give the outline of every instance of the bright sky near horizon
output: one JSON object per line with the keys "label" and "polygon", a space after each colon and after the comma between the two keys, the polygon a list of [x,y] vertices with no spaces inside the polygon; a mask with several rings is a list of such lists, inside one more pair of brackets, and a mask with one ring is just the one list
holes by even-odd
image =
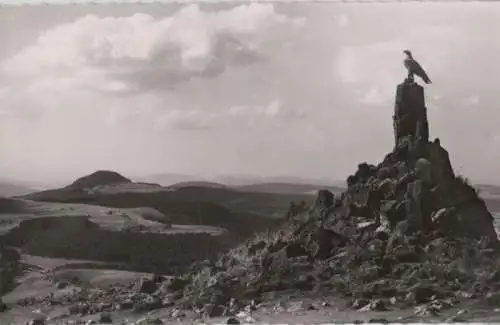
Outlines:
{"label": "bright sky near horizon", "polygon": [[500,55],[500,6],[490,3],[324,4],[253,3],[249,4],[200,4],[61,6],[17,6],[1,8],[0,16],[0,175],[33,180],[72,179],[99,169],[110,169],[129,175],[177,172],[205,175],[229,173],[273,174],[344,179],[362,161],[377,163],[393,147],[392,118],[395,86],[405,77],[402,50],[409,47],[434,82],[426,88],[431,138],[438,137],[449,152],[454,168],[475,182],[500,183],[498,171],[500,157],[499,98],[500,64],[497,59]]}

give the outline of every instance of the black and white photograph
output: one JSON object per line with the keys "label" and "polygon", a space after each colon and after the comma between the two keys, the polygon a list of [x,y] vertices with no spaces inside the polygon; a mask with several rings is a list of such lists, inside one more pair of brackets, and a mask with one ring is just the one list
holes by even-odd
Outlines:
{"label": "black and white photograph", "polygon": [[179,324],[316,324],[500,322],[500,5],[494,1],[400,1],[394,0],[296,1],[169,1],[0,0],[0,325],[114,324],[118,325]]}

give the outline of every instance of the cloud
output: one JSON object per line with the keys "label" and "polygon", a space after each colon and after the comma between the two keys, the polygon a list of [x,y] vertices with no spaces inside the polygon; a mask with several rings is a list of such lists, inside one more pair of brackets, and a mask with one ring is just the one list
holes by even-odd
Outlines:
{"label": "cloud", "polygon": [[385,104],[385,98],[386,100],[388,94],[384,94],[383,91],[378,88],[371,88],[361,97],[360,102],[366,104],[372,105],[376,105]]}
{"label": "cloud", "polygon": [[[384,102],[388,104],[392,101],[394,85],[401,81],[407,75],[402,63],[404,56],[402,52],[405,49],[411,49],[417,59],[427,71],[431,78],[442,73],[443,69],[452,61],[452,52],[440,45],[444,43],[460,44],[453,50],[458,51],[466,46],[459,40],[463,40],[463,35],[458,27],[444,26],[421,26],[405,30],[399,37],[389,40],[377,41],[361,45],[345,45],[339,51],[333,62],[333,73],[345,87],[356,87],[365,94],[361,101],[367,103],[372,103],[375,98],[378,103]],[[373,85],[377,85],[377,90],[372,89]]]}
{"label": "cloud", "polygon": [[[250,49],[234,36],[230,34],[220,34],[214,42],[211,54],[205,62],[201,61],[190,63],[194,65],[190,67],[182,67],[183,63],[175,53],[168,54],[165,52],[160,54],[151,61],[147,61],[134,64],[133,68],[121,67],[115,70],[111,70],[108,74],[112,78],[126,82],[129,86],[129,91],[134,92],[139,92],[151,90],[159,90],[172,89],[177,85],[188,81],[194,78],[214,78],[220,75],[229,67],[243,67],[265,61],[265,56],[255,51]],[[166,62],[159,58],[165,56]]]}
{"label": "cloud", "polygon": [[478,96],[474,95],[472,96],[466,97],[463,102],[465,106],[471,107],[472,106],[477,106],[480,102],[480,98]]}
{"label": "cloud", "polygon": [[350,22],[350,17],[346,14],[339,14],[335,16],[334,19],[338,27],[343,28],[345,28],[349,26]]}
{"label": "cloud", "polygon": [[274,101],[267,106],[266,113],[269,116],[276,116],[279,114],[281,106],[281,104],[278,100]]}
{"label": "cloud", "polygon": [[204,111],[199,109],[185,110],[175,109],[177,110],[170,110],[162,113],[155,121],[155,127],[162,129],[169,125],[172,129],[182,130],[202,130],[214,128],[219,123],[217,114]]}
{"label": "cloud", "polygon": [[55,75],[75,75],[85,78],[85,74],[101,72],[101,78],[106,78],[116,81],[110,88],[109,83],[85,84],[101,91],[120,92],[127,90],[144,90],[183,83],[194,77],[207,78],[215,77],[224,72],[228,67],[245,66],[264,60],[264,56],[259,53],[259,48],[276,26],[286,24],[301,27],[305,19],[292,19],[276,12],[273,5],[253,3],[218,12],[203,12],[197,4],[185,6],[173,15],[162,19],[156,19],[149,15],[140,13],[127,17],[112,17],[100,18],[94,15],[88,15],[66,24],[44,31],[33,45],[27,47],[1,65],[3,72],[11,76],[31,78],[45,74]]}
{"label": "cloud", "polygon": [[270,127],[280,126],[283,122],[297,120],[305,117],[305,113],[284,106],[282,102],[276,99],[266,104],[253,106],[245,105],[233,105],[229,109],[215,112],[201,109],[174,109],[166,110],[157,109],[158,116],[154,121],[154,127],[157,129],[163,129],[167,127],[176,130],[191,131],[195,130],[199,131],[215,129],[251,127],[249,128],[272,126]]}
{"label": "cloud", "polygon": [[245,105],[235,105],[230,107],[227,112],[233,119],[238,118],[245,119],[248,123],[247,125],[255,125],[258,121],[271,120],[280,124],[285,121],[290,121],[300,119],[306,117],[306,112],[288,107],[281,101],[276,99],[264,105],[247,106]]}

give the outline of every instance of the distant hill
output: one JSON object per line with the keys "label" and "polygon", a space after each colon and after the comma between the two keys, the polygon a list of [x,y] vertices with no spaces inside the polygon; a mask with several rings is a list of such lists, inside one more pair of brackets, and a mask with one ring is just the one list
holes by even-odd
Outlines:
{"label": "distant hill", "polygon": [[78,200],[92,192],[92,189],[101,189],[105,190],[112,186],[121,186],[129,184],[132,184],[132,181],[116,172],[101,170],[79,178],[69,185],[58,189],[51,189],[37,192],[33,192],[25,195],[17,195],[15,196],[31,200],[62,202],[72,202],[72,200]]}
{"label": "distant hill", "polygon": [[496,213],[500,213],[500,186],[488,184],[478,184],[473,186],[479,190],[479,196],[484,200],[487,205],[490,212]]}
{"label": "distant hill", "polygon": [[247,185],[235,187],[234,188],[241,191],[250,192],[266,193],[285,194],[306,194],[313,195],[317,190],[322,189],[327,189],[335,193],[341,193],[344,189],[339,187],[323,185],[307,184],[281,183],[261,183],[259,184]]}
{"label": "distant hill", "polygon": [[298,184],[302,185],[321,184],[332,186],[336,186],[339,182],[322,178],[322,179],[288,176],[263,176],[241,175],[218,175],[220,176],[213,177],[212,181],[221,183],[229,186],[233,186],[237,187],[258,184],[278,183],[289,184]]}
{"label": "distant hill", "polygon": [[98,186],[116,184],[125,183],[129,183],[133,182],[130,179],[126,178],[118,173],[111,171],[101,170],[93,173],[89,175],[79,178],[66,188],[78,190],[85,189],[89,189]]}
{"label": "distant hill", "polygon": [[299,177],[291,176],[262,176],[247,174],[224,174],[213,176],[212,177],[178,173],[163,173],[144,176],[134,177],[134,181],[158,183],[163,186],[169,186],[180,183],[193,182],[200,182],[217,183],[232,187],[266,183],[276,183],[299,184],[309,185],[310,184],[322,184],[337,187],[337,186],[342,187],[344,183],[332,179]]}
{"label": "distant hill", "polygon": [[485,184],[479,184],[474,186],[479,189],[481,193],[480,192],[481,195],[490,196],[499,196],[500,198],[500,186]]}
{"label": "distant hill", "polygon": [[0,182],[0,196],[3,197],[9,197],[14,196],[23,195],[34,192],[35,190],[31,188],[21,185],[14,184],[1,181]]}
{"label": "distant hill", "polygon": [[137,177],[133,177],[134,181],[142,182],[155,183],[159,184],[163,186],[170,186],[175,184],[187,182],[207,181],[201,177],[193,175],[177,173],[162,173],[160,174],[156,174],[144,176]]}
{"label": "distant hill", "polygon": [[214,182],[202,181],[188,181],[186,182],[181,182],[168,186],[169,189],[177,189],[189,187],[210,188],[224,189],[228,187],[226,185]]}
{"label": "distant hill", "polygon": [[273,226],[284,217],[292,201],[298,202],[311,200],[310,194],[303,194],[304,190],[314,189],[317,187],[303,187],[299,190],[292,191],[275,189],[274,191],[235,189],[219,183],[202,181],[194,181],[178,183],[171,187],[165,187],[155,184],[133,182],[118,173],[106,171],[99,171],[78,179],[70,185],[65,187],[32,193],[19,197],[28,200],[48,202],[71,203],[79,203],[109,207],[124,208],[151,207],[166,215],[175,224],[215,226],[227,229],[232,233],[238,236],[246,236]]}

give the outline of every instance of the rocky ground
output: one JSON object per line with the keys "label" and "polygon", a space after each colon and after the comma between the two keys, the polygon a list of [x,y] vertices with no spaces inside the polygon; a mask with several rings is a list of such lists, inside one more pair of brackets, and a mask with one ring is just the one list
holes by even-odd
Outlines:
{"label": "rocky ground", "polygon": [[[26,286],[32,290],[24,292],[29,297],[21,298],[22,287],[4,297],[5,308],[0,318],[2,324],[56,324],[192,324],[203,323],[207,324],[268,323],[319,323],[346,322],[350,323],[385,322],[435,322],[494,321],[500,319],[500,313],[497,309],[499,296],[492,294],[472,297],[464,295],[455,298],[430,297],[417,303],[409,301],[380,300],[351,300],[330,290],[319,289],[307,290],[286,289],[264,293],[258,298],[244,303],[232,300],[224,308],[208,303],[198,310],[184,307],[176,303],[178,298],[182,296],[181,289],[191,285],[178,279],[157,277],[153,279],[151,275],[123,274],[113,271],[111,282],[107,282],[98,270],[93,275],[87,270],[75,269],[70,272],[64,271],[49,272],[42,277],[25,278]],[[80,280],[84,278],[93,279],[93,281]]]}
{"label": "rocky ground", "polygon": [[36,311],[46,324],[99,323],[129,324],[210,323],[311,323],[352,322],[493,321],[499,319],[500,297],[500,243],[493,225],[493,217],[475,190],[464,177],[455,175],[446,151],[437,140],[429,141],[423,89],[411,80],[406,80],[397,89],[394,122],[395,143],[392,151],[377,165],[361,163],[356,172],[347,178],[348,188],[342,195],[336,196],[326,190],[319,191],[314,204],[291,206],[286,222],[278,228],[258,235],[215,260],[198,263],[182,276],[168,278],[151,275],[125,283],[103,286],[82,284],[78,277],[63,281],[57,279],[57,272],[48,272],[44,278],[57,290],[44,296],[7,302],[2,323],[13,323],[28,319],[24,311]]}

